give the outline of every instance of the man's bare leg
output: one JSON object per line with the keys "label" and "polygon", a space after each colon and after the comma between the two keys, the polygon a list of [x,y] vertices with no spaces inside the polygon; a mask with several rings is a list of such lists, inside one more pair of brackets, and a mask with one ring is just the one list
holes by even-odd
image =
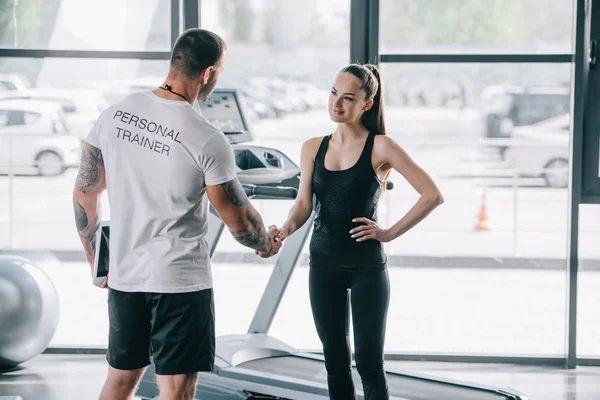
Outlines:
{"label": "man's bare leg", "polygon": [[142,375],[146,368],[144,368],[133,370],[119,370],[109,366],[109,372],[100,396],[99,400],[128,400],[132,398],[135,389]]}
{"label": "man's bare leg", "polygon": [[156,375],[156,378],[160,393],[159,400],[193,400],[195,394],[197,378],[197,372],[188,374],[170,375]]}

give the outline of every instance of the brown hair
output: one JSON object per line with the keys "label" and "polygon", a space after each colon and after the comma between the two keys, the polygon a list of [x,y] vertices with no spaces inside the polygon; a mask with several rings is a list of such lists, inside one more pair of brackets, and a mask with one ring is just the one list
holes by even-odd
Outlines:
{"label": "brown hair", "polygon": [[379,69],[375,65],[369,64],[364,65],[356,64],[351,64],[339,71],[352,74],[362,82],[362,89],[365,91],[367,100],[373,99],[373,104],[371,108],[363,113],[361,121],[364,126],[372,133],[386,135],[384,119],[384,108],[382,90],[382,82]]}
{"label": "brown hair", "polygon": [[[358,64],[351,64],[339,71],[352,74],[362,82],[362,89],[365,91],[367,100],[373,99],[373,104],[371,108],[363,113],[361,120],[362,124],[368,131],[378,135],[386,135],[384,118],[383,85],[379,69],[375,65],[371,64],[362,65]],[[382,192],[386,190],[387,186],[387,180],[390,174],[391,169],[386,175],[382,183]]]}
{"label": "brown hair", "polygon": [[192,28],[183,32],[177,39],[172,51],[171,60],[171,67],[178,71],[188,78],[195,78],[201,74],[203,70],[210,66],[216,66],[222,59],[223,54],[227,47],[223,39],[216,34],[207,30],[196,28]]}

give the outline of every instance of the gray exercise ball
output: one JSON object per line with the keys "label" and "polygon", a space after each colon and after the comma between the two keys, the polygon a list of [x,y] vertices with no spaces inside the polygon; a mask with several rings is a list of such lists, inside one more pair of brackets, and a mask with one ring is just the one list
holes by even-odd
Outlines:
{"label": "gray exercise ball", "polygon": [[25,258],[11,255],[0,255],[0,367],[13,367],[38,355],[45,350],[55,333],[58,323],[60,313],[58,294],[49,276],[41,269]]}

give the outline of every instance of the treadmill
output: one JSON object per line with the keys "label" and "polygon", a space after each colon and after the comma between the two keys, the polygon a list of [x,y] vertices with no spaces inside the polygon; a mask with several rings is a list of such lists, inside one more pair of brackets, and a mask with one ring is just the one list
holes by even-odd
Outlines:
{"label": "treadmill", "polygon": [[[288,237],[278,256],[273,270],[247,333],[221,336],[216,338],[216,354],[214,371],[199,373],[195,398],[205,400],[290,399],[297,400],[328,399],[327,378],[323,355],[302,352],[268,335],[269,329],[297,262],[312,227],[314,214],[299,231]],[[254,140],[241,92],[231,89],[216,89],[208,102],[195,104],[208,119],[225,133],[234,149],[239,180],[249,198],[262,199],[295,199],[298,190],[300,169],[284,154],[277,150],[248,144]],[[526,396],[513,389],[487,386],[433,377],[426,375],[386,369],[390,398],[396,400],[528,400]],[[144,399],[154,399],[158,394],[154,368],[151,364],[144,374],[135,396]],[[207,238],[212,256],[225,226],[211,206],[209,217],[209,229]],[[354,363],[353,374],[358,399],[363,400],[362,385]]]}

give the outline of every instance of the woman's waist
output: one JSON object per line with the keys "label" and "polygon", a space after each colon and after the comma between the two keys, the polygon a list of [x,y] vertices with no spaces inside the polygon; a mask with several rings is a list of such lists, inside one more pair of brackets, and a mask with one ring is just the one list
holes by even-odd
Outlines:
{"label": "woman's waist", "polygon": [[314,225],[314,231],[318,230],[323,231],[330,235],[337,236],[348,234],[348,238],[350,235],[349,230],[365,224],[361,222],[353,222],[353,219],[362,217],[377,223],[377,214],[376,210],[370,210],[366,212],[347,210],[334,213],[330,212],[322,212],[321,210],[317,210]]}
{"label": "woman's waist", "polygon": [[310,244],[310,252],[316,254],[320,254],[328,256],[336,256],[348,258],[379,258],[383,250],[383,246],[381,242],[371,239],[361,242],[357,242],[355,238],[351,238],[349,231],[344,235],[334,235],[321,231],[314,231],[311,237]]}
{"label": "woman's waist", "polygon": [[335,267],[344,266],[350,268],[354,268],[358,266],[381,266],[386,264],[387,259],[380,242],[372,246],[367,247],[363,246],[359,247],[357,246],[339,246],[331,245],[318,241],[311,240],[309,255],[310,265],[320,267]]}

